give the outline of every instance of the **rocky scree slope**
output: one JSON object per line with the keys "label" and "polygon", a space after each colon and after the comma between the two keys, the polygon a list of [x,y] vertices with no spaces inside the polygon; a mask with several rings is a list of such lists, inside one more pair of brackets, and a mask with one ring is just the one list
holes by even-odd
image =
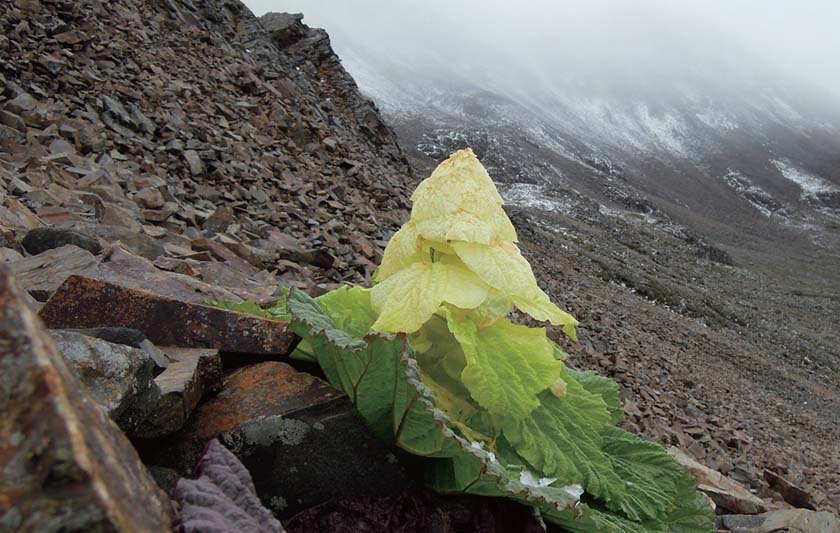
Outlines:
{"label": "rocky scree slope", "polygon": [[[374,105],[360,93],[333,53],[326,33],[303,26],[299,16],[280,17],[260,23],[240,2],[141,1],[81,2],[4,0],[0,12],[0,140],[3,152],[1,166],[5,209],[27,210],[47,224],[96,224],[123,227],[148,236],[184,256],[194,240],[220,234],[244,248],[255,244],[254,262],[274,269],[293,284],[325,284],[366,279],[390,230],[405,216],[406,189],[414,177],[391,131],[381,120]],[[18,241],[11,235],[5,242],[12,246]]]}

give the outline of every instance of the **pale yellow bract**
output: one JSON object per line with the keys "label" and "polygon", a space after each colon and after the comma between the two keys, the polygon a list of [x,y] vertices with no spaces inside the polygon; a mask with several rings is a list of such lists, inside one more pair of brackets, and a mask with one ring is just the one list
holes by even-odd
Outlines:
{"label": "pale yellow bract", "polygon": [[[538,286],[530,266],[518,249],[515,229],[503,209],[503,201],[488,173],[470,149],[457,151],[419,185],[411,198],[413,203],[411,218],[390,240],[374,279],[380,283],[372,289],[372,305],[381,314],[373,327],[380,331],[414,333],[445,303],[467,310],[481,308],[482,323],[493,323],[487,313],[488,308],[506,312],[505,300],[536,319],[561,326],[570,337],[576,338],[575,328],[577,321],[570,315],[560,310]],[[490,297],[494,305],[482,305]]]}

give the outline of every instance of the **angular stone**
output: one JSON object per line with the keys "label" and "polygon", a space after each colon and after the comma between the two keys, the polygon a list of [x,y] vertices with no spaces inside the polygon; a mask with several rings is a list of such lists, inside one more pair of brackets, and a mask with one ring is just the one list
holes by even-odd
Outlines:
{"label": "angular stone", "polygon": [[112,243],[118,241],[122,243],[127,249],[149,260],[153,260],[164,253],[163,246],[156,240],[142,233],[139,227],[134,230],[127,227],[103,224],[82,223],[78,222],[66,226],[84,233],[90,235],[96,236]]}
{"label": "angular stone", "polygon": [[203,224],[203,228],[206,233],[211,236],[217,233],[222,233],[226,231],[230,225],[234,223],[234,218],[233,211],[228,207],[218,207],[213,213]]}
{"label": "angular stone", "polygon": [[101,328],[93,328],[70,330],[63,331],[73,331],[90,337],[94,337],[110,343],[123,345],[142,350],[152,359],[158,368],[163,369],[168,367],[169,361],[163,353],[146,338],[145,334],[138,330],[120,327],[105,327]]}
{"label": "angular stone", "polygon": [[136,233],[142,228],[142,224],[137,220],[137,216],[132,211],[115,204],[106,202],[103,206],[102,214],[99,220],[102,225],[124,227]]}
{"label": "angular stone", "polygon": [[34,109],[38,102],[30,95],[28,93],[22,92],[12,99],[6,104],[6,109],[18,115],[25,113]]}
{"label": "angular stone", "polygon": [[680,465],[691,473],[697,481],[699,490],[709,496],[717,506],[734,513],[741,514],[758,514],[768,510],[767,504],[735,481],[699,463],[677,448],[672,446],[668,451]]}
{"label": "angular stone", "polygon": [[44,225],[43,221],[25,206],[20,202],[12,198],[5,198],[0,205],[0,233],[10,233],[12,240],[16,241],[24,236],[26,232]]}
{"label": "angular stone", "polygon": [[149,415],[161,396],[161,392],[154,380],[155,363],[143,350],[120,344],[112,343],[74,331],[55,330],[51,333],[60,351],[71,370],[86,387],[93,399],[103,406],[109,415],[126,433],[130,433]]}
{"label": "angular stone", "polygon": [[135,434],[142,438],[150,438],[172,433],[181,429],[201,399],[207,394],[218,390],[222,385],[222,364],[217,350],[168,347],[162,349],[170,361],[168,368],[154,379],[162,395],[153,411]]}
{"label": "angular stone", "polygon": [[823,533],[840,531],[840,518],[830,512],[818,512],[802,509],[783,509],[757,515],[724,515],[720,517],[720,525],[733,533],[767,533],[787,531],[798,533]]}
{"label": "angular stone", "polygon": [[70,276],[39,312],[48,327],[55,328],[127,327],[142,331],[156,345],[202,348],[213,348],[232,353],[262,355],[286,355],[297,345],[298,337],[287,330],[286,324],[236,312],[181,301],[81,276]]}
{"label": "angular stone", "polygon": [[52,154],[75,154],[75,147],[67,141],[63,139],[54,139],[49,146],[49,152]]}
{"label": "angular stone", "polygon": [[196,176],[204,174],[205,170],[204,164],[198,154],[195,150],[186,150],[183,154],[189,168],[190,172],[193,176]]}
{"label": "angular stone", "polygon": [[130,288],[152,292],[159,295],[189,302],[202,303],[207,301],[228,300],[238,301],[243,298],[251,299],[251,295],[241,297],[228,290],[201,282],[188,276],[159,270],[149,260],[131,253],[117,245],[113,245],[103,254],[103,258],[96,270],[86,275]]}
{"label": "angular stone", "polygon": [[218,261],[224,261],[237,270],[248,275],[256,274],[259,271],[249,263],[241,258],[232,250],[224,245],[206,238],[202,237],[191,242],[192,249],[196,251],[209,251]]}
{"label": "angular stone", "polygon": [[4,110],[0,110],[0,124],[4,125],[12,129],[25,134],[27,130],[26,122],[19,116],[9,111]]}
{"label": "angular stone", "polygon": [[277,278],[265,270],[255,274],[246,274],[232,267],[226,262],[199,262],[193,268],[204,282],[224,287],[241,296],[245,299],[255,299],[259,302],[272,300],[278,292],[280,287]]}
{"label": "angular stone", "polygon": [[763,476],[770,488],[780,493],[786,502],[798,508],[804,508],[814,510],[812,500],[813,496],[805,490],[771,470],[764,469]]}
{"label": "angular stone", "polygon": [[10,267],[22,287],[30,293],[37,301],[46,301],[68,276],[72,274],[83,274],[90,275],[97,269],[97,259],[93,254],[76,246],[67,245],[33,256],[29,257],[11,264]]}
{"label": "angular stone", "polygon": [[266,362],[239,369],[225,379],[222,392],[201,404],[182,432],[160,441],[140,444],[141,453],[149,463],[172,467],[185,474],[193,469],[208,441],[216,437],[243,462],[253,477],[257,492],[264,505],[282,519],[308,507],[333,499],[351,496],[392,494],[405,486],[406,480],[391,451],[373,435],[348,398],[319,379],[279,362]]}
{"label": "angular stone", "polygon": [[159,209],[164,206],[165,200],[162,194],[158,189],[151,187],[146,187],[136,193],[133,199],[140,207],[148,209]]}
{"label": "angular stone", "polygon": [[164,222],[177,212],[178,206],[173,202],[169,202],[160,209],[144,209],[142,212],[143,219],[149,222]]}
{"label": "angular stone", "polygon": [[13,249],[4,247],[0,247],[0,263],[5,263],[16,262],[24,259],[20,253]]}
{"label": "angular stone", "polygon": [[88,235],[71,229],[61,228],[42,227],[31,230],[24,238],[21,243],[24,248],[31,254],[36,255],[52,249],[67,245],[73,245],[86,250],[94,254],[98,254],[101,250],[101,246],[98,240]]}
{"label": "angular stone", "polygon": [[23,302],[24,294],[5,271],[0,270],[0,376],[0,431],[4,437],[0,442],[0,507],[0,531],[171,531],[171,505],[149,475],[131,445],[101,407],[88,397],[84,388],[73,375],[50,337],[36,317]]}

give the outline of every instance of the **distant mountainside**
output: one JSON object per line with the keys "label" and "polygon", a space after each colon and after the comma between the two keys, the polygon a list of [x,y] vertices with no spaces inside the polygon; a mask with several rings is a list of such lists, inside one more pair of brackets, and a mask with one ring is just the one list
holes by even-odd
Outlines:
{"label": "distant mountainside", "polygon": [[651,79],[649,86],[596,74],[590,80],[551,72],[541,81],[541,73],[528,71],[526,57],[507,83],[472,81],[444,58],[415,64],[400,59],[396,50],[374,50],[358,41],[358,34],[331,28],[336,49],[364,92],[371,96],[397,131],[403,145],[421,168],[428,168],[457,148],[472,146],[496,178],[510,185],[508,200],[515,203],[580,193],[597,201],[608,210],[674,220],[722,243],[743,246],[770,241],[795,242],[830,250],[840,244],[840,105],[826,96],[737,65],[716,74],[729,81],[719,82],[689,71],[680,81]]}

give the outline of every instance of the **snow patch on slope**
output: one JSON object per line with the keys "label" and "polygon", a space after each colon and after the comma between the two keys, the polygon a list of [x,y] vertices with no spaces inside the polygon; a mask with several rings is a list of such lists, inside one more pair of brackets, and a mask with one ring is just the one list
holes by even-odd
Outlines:
{"label": "snow patch on slope", "polygon": [[794,166],[789,160],[771,160],[771,162],[779,171],[783,177],[799,185],[803,191],[802,196],[804,200],[810,197],[814,197],[821,193],[827,193],[840,191],[840,189],[821,177],[814,175]]}
{"label": "snow patch on slope", "polygon": [[511,184],[498,184],[498,189],[507,206],[535,209],[543,211],[561,213],[566,214],[571,213],[576,203],[568,198],[560,198],[550,193],[546,186],[526,183],[513,183]]}
{"label": "snow patch on slope", "polygon": [[728,173],[722,176],[724,183],[736,192],[754,208],[767,217],[771,217],[775,214],[780,214],[786,217],[786,211],[781,204],[766,191],[752,182],[752,180],[737,170],[728,169]]}
{"label": "snow patch on slope", "polygon": [[737,130],[740,126],[735,119],[730,117],[727,113],[711,108],[695,113],[696,118],[709,127],[717,131],[730,132]]}

